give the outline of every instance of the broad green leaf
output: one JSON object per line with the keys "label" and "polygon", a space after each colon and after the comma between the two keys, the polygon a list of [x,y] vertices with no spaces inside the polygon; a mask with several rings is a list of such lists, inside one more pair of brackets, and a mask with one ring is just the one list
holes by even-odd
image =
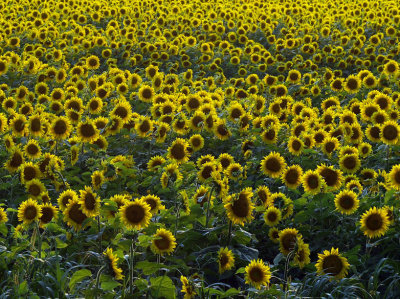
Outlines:
{"label": "broad green leaf", "polygon": [[154,274],[156,272],[161,268],[165,267],[164,265],[156,263],[145,261],[141,261],[136,264],[135,268],[143,271],[143,274],[148,275]]}
{"label": "broad green leaf", "polygon": [[171,279],[167,276],[158,276],[160,277],[150,278],[151,287],[151,291],[152,295],[156,298],[161,298],[163,297],[167,299],[174,299],[176,296],[175,291],[175,287]]}
{"label": "broad green leaf", "polygon": [[87,269],[82,269],[77,271],[76,271],[72,276],[69,283],[69,288],[70,286],[71,292],[74,288],[76,283],[77,283],[92,275],[91,271]]}

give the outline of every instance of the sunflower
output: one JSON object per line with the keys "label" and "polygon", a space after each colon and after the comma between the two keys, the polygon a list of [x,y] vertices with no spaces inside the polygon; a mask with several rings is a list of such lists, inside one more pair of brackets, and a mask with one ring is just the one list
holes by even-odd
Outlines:
{"label": "sunflower", "polygon": [[19,148],[15,147],[13,147],[10,151],[10,158],[6,161],[5,166],[7,170],[11,173],[12,173],[16,172],[21,165],[25,162],[25,159],[22,152]]}
{"label": "sunflower", "polygon": [[288,188],[295,189],[300,185],[303,172],[302,168],[298,165],[291,165],[285,169],[281,176],[281,179]]}
{"label": "sunflower", "polygon": [[228,218],[232,221],[233,224],[239,224],[243,226],[245,222],[250,222],[253,218],[252,213],[254,206],[252,202],[251,203],[251,198],[253,194],[250,187],[243,190],[237,195],[231,195],[226,198],[225,202],[226,202],[224,206],[226,210]]}
{"label": "sunflower", "polygon": [[12,120],[10,121],[10,125],[8,126],[12,129],[12,133],[14,137],[23,137],[28,131],[27,120],[24,114],[16,114]]}
{"label": "sunflower", "polygon": [[134,230],[134,229],[139,230],[148,226],[152,215],[150,211],[151,209],[149,205],[142,199],[136,199],[133,201],[128,202],[119,208],[120,213],[124,224],[127,229]]}
{"label": "sunflower", "polygon": [[275,227],[271,227],[273,228],[270,228],[268,232],[268,236],[272,242],[277,243],[279,243],[279,230]]}
{"label": "sunflower", "polygon": [[122,275],[122,269],[118,267],[118,262],[119,258],[114,254],[112,248],[107,248],[105,252],[103,253],[106,257],[106,262],[108,267],[109,273],[112,273],[114,278],[117,280],[122,280],[124,277],[124,275]]}
{"label": "sunflower", "polygon": [[344,278],[347,274],[348,270],[350,266],[346,258],[341,256],[338,249],[331,248],[331,251],[328,250],[324,250],[323,254],[318,254],[318,260],[316,264],[317,271],[319,275],[327,275],[332,276],[336,279]]}
{"label": "sunflower", "polygon": [[41,208],[37,201],[31,198],[29,198],[29,199],[21,203],[18,209],[18,220],[23,222],[23,225],[27,225],[35,221],[38,221],[42,215]]}
{"label": "sunflower", "polygon": [[222,248],[222,246],[218,252],[218,260],[219,272],[220,274],[233,268],[235,262],[235,258],[234,257],[233,252],[226,247]]}
{"label": "sunflower", "polygon": [[72,128],[71,122],[70,121],[67,117],[63,116],[59,116],[59,117],[54,118],[50,126],[50,131],[52,135],[55,139],[62,140],[68,138],[71,132]]}
{"label": "sunflower", "polygon": [[322,150],[326,155],[330,156],[335,150],[339,148],[339,141],[337,138],[333,137],[326,137],[322,143]]}
{"label": "sunflower", "polygon": [[299,240],[297,246],[297,250],[293,259],[294,264],[298,266],[301,269],[305,266],[310,263],[310,252],[309,245],[305,243],[301,240]]}
{"label": "sunflower", "polygon": [[21,182],[24,183],[25,183],[33,179],[40,178],[41,174],[39,167],[37,164],[33,164],[32,162],[25,162],[20,166],[19,170],[21,177]]}
{"label": "sunflower", "polygon": [[120,102],[116,103],[113,109],[110,113],[110,116],[117,116],[121,119],[124,124],[128,122],[130,119],[132,115],[132,108],[129,102],[125,101],[118,101]]}
{"label": "sunflower", "polygon": [[68,190],[63,191],[60,195],[57,200],[59,207],[63,212],[67,207],[70,201],[78,201],[78,197],[77,193],[73,190],[72,189],[68,189]]}
{"label": "sunflower", "polygon": [[251,260],[250,264],[245,268],[245,282],[254,286],[255,288],[260,289],[262,285],[268,286],[267,285],[269,284],[271,277],[271,273],[270,268],[269,266],[264,264],[264,262],[260,259],[256,260]]}
{"label": "sunflower", "polygon": [[99,135],[99,131],[96,126],[95,126],[93,121],[89,119],[84,122],[79,122],[79,123],[77,127],[77,136],[79,137],[82,142],[87,142],[92,143],[98,139]]}
{"label": "sunflower", "polygon": [[88,217],[95,217],[99,215],[100,213],[100,200],[99,196],[95,193],[93,191],[91,187],[84,186],[84,190],[80,190],[79,201],[83,213]]}
{"label": "sunflower", "polygon": [[306,192],[314,195],[319,193],[322,192],[324,185],[325,185],[322,176],[315,170],[307,170],[303,175],[301,180],[302,182],[303,187],[305,191]]}
{"label": "sunflower", "polygon": [[198,178],[200,182],[204,182],[208,179],[211,178],[212,173],[217,170],[216,164],[213,162],[207,162],[203,164],[202,164],[200,169],[198,172]]}
{"label": "sunflower", "polygon": [[295,136],[291,136],[289,139],[288,144],[288,148],[290,153],[297,156],[301,154],[303,150],[304,146],[304,145],[303,141],[299,138]]}
{"label": "sunflower", "polygon": [[8,221],[8,218],[6,213],[4,209],[5,208],[0,208],[0,224],[5,223]]}
{"label": "sunflower", "polygon": [[35,115],[31,115],[28,121],[28,128],[30,135],[36,137],[41,136],[44,134],[44,130],[46,122],[46,121],[43,116],[42,116],[39,114],[33,114]]}
{"label": "sunflower", "polygon": [[264,214],[264,220],[266,224],[270,226],[274,226],[278,224],[282,218],[282,216],[281,211],[277,208],[273,206],[269,206],[271,207],[268,207]]}
{"label": "sunflower", "polygon": [[266,207],[273,205],[273,203],[271,200],[271,194],[269,188],[266,186],[259,186],[256,191],[256,193],[262,205]]}
{"label": "sunflower", "polygon": [[361,223],[361,230],[365,233],[363,234],[370,238],[374,238],[379,237],[385,234],[389,227],[389,221],[387,213],[385,209],[380,208],[372,207],[361,216],[360,225]]}
{"label": "sunflower", "polygon": [[340,168],[345,172],[348,173],[355,173],[360,168],[361,164],[358,154],[346,154],[341,157],[339,161]]}
{"label": "sunflower", "polygon": [[399,139],[400,131],[400,127],[397,123],[397,122],[391,120],[384,123],[383,124],[380,129],[381,131],[381,141],[386,144],[391,145],[395,145],[398,143]]}
{"label": "sunflower", "polygon": [[52,220],[57,218],[58,211],[57,207],[53,206],[50,202],[40,205],[42,214],[40,218],[40,226],[42,227],[52,221]]}
{"label": "sunflower", "polygon": [[392,188],[398,191],[400,190],[400,164],[396,164],[398,165],[394,165],[388,175],[389,177],[390,184]]}
{"label": "sunflower", "polygon": [[153,215],[157,214],[159,210],[164,210],[165,208],[164,204],[163,206],[161,200],[158,196],[150,194],[147,195],[140,198],[150,206],[150,211]]}
{"label": "sunflower", "polygon": [[191,147],[194,151],[197,151],[203,148],[204,146],[204,138],[199,134],[194,134],[196,135],[192,135],[189,140],[189,143]]}
{"label": "sunflower", "polygon": [[355,75],[352,75],[348,76],[344,84],[344,89],[349,93],[357,93],[358,91],[361,87],[361,80]]}
{"label": "sunflower", "polygon": [[64,217],[64,221],[70,226],[71,226],[77,231],[81,229],[83,223],[87,218],[87,217],[82,211],[82,206],[78,198],[76,197],[71,199],[70,199],[64,211],[63,210]]}
{"label": "sunflower", "polygon": [[107,213],[106,214],[109,219],[114,218],[116,214],[120,207],[121,207],[130,201],[130,196],[125,194],[124,195],[120,195],[118,194],[109,198],[109,202],[106,202],[104,206],[106,210]]}
{"label": "sunflower", "polygon": [[269,155],[264,158],[261,162],[261,168],[264,174],[269,176],[273,178],[279,178],[282,174],[284,171],[286,167],[286,163],[284,159],[280,154],[275,152],[271,152]]}
{"label": "sunflower", "polygon": [[137,134],[141,137],[146,137],[153,132],[153,121],[147,115],[146,117],[142,116],[141,116],[137,122],[135,127]]}
{"label": "sunflower", "polygon": [[99,68],[100,66],[100,61],[98,57],[94,55],[92,55],[87,58],[86,59],[86,67],[91,70],[95,70]]}
{"label": "sunflower", "polygon": [[37,199],[41,193],[46,191],[46,189],[43,183],[38,179],[34,178],[26,182],[25,185],[27,191],[33,198]]}
{"label": "sunflower", "polygon": [[222,169],[227,169],[231,163],[232,164],[234,162],[234,158],[229,154],[225,153],[223,153],[219,155],[218,160],[217,160],[222,167]]}
{"label": "sunflower", "polygon": [[168,158],[174,160],[179,163],[182,163],[188,161],[190,156],[188,149],[189,144],[186,140],[181,138],[177,138],[171,145],[168,149]]}
{"label": "sunflower", "polygon": [[24,147],[24,151],[27,157],[31,159],[36,159],[40,157],[42,153],[41,149],[37,140],[33,139],[30,139],[26,144]]}
{"label": "sunflower", "polygon": [[342,190],[341,192],[337,194],[334,201],[336,209],[337,210],[344,214],[350,215],[356,211],[359,205],[359,201],[356,193],[350,190]]}
{"label": "sunflower", "polygon": [[214,133],[217,137],[217,138],[221,140],[225,140],[229,139],[232,134],[226,125],[226,120],[224,119],[219,119],[215,122],[214,127]]}
{"label": "sunflower", "polygon": [[182,288],[181,292],[184,293],[184,299],[190,299],[195,298],[197,294],[195,290],[194,284],[190,281],[185,276],[181,276],[180,279],[182,284]]}
{"label": "sunflower", "polygon": [[231,163],[224,172],[229,178],[229,179],[236,180],[243,176],[243,167],[238,163]]}
{"label": "sunflower", "polygon": [[87,105],[87,108],[91,114],[100,114],[103,108],[104,104],[102,99],[98,97],[94,97],[90,99]]}
{"label": "sunflower", "polygon": [[104,183],[106,179],[105,179],[104,175],[104,171],[100,170],[97,170],[93,172],[91,176],[91,180],[92,186],[94,190],[99,190]]}
{"label": "sunflower", "polygon": [[343,176],[341,171],[337,169],[336,168],[335,170],[333,166],[327,166],[323,164],[317,167],[317,171],[322,177],[326,185],[329,190],[334,191],[340,188],[342,184],[343,180]]}
{"label": "sunflower", "polygon": [[144,102],[151,103],[155,95],[155,91],[154,90],[151,86],[144,84],[140,87],[140,88],[138,92],[138,96],[140,100]]}
{"label": "sunflower", "polygon": [[300,240],[302,240],[302,236],[299,233],[297,229],[287,228],[279,232],[280,251],[282,254],[287,255],[294,249],[295,249],[296,245],[299,241]]}
{"label": "sunflower", "polygon": [[153,156],[149,161],[147,165],[147,169],[150,171],[152,171],[157,170],[160,166],[166,162],[166,160],[162,157],[158,155],[157,156]]}
{"label": "sunflower", "polygon": [[159,228],[153,236],[152,245],[151,244],[151,249],[154,253],[164,255],[165,253],[167,254],[171,254],[174,250],[176,246],[177,245],[176,240],[172,233],[168,230],[161,228]]}

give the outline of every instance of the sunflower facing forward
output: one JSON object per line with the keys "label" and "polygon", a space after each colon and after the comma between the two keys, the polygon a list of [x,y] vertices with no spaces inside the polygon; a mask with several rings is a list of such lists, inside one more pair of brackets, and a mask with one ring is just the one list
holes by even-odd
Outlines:
{"label": "sunflower facing forward", "polygon": [[154,253],[160,254],[162,255],[166,253],[167,254],[171,254],[174,250],[176,246],[177,245],[176,240],[172,233],[168,230],[161,228],[159,228],[153,236],[153,238],[151,248]]}
{"label": "sunflower facing forward", "polygon": [[324,251],[323,254],[318,254],[318,261],[316,264],[318,274],[323,275],[327,275],[332,276],[337,279],[344,278],[347,274],[350,265],[349,264],[346,258],[341,256],[338,249],[331,248],[331,251],[327,250]]}
{"label": "sunflower facing forward", "polygon": [[239,224],[243,226],[245,222],[251,221],[253,218],[252,213],[254,206],[252,202],[251,203],[251,198],[253,195],[251,188],[246,188],[240,192],[237,196],[232,195],[227,198],[226,201],[227,202],[224,206],[226,210],[228,218],[235,224]]}
{"label": "sunflower facing forward", "polygon": [[122,220],[125,225],[127,229],[138,230],[147,227],[150,221],[152,215],[150,211],[151,209],[149,205],[142,199],[135,199],[134,201],[130,201],[126,203],[119,209],[122,219]]}
{"label": "sunflower facing forward", "polygon": [[273,178],[279,178],[285,169],[286,168],[286,164],[284,159],[279,153],[273,152],[272,152],[261,161],[261,168],[264,174],[269,176]]}
{"label": "sunflower facing forward", "polygon": [[18,209],[18,220],[23,222],[23,225],[27,225],[35,221],[39,220],[39,219],[42,215],[41,208],[39,204],[38,204],[36,200],[30,198],[30,199],[27,200],[21,203]]}
{"label": "sunflower facing forward", "polygon": [[386,210],[380,208],[372,207],[362,215],[360,222],[361,226],[361,230],[365,233],[363,234],[370,238],[374,238],[379,237],[385,234],[388,229],[389,225],[389,221]]}
{"label": "sunflower facing forward", "polygon": [[260,259],[256,260],[252,260],[250,264],[245,268],[246,273],[245,274],[245,280],[247,284],[252,284],[255,288],[260,289],[262,285],[268,286],[271,276],[270,266],[264,264],[264,262]]}

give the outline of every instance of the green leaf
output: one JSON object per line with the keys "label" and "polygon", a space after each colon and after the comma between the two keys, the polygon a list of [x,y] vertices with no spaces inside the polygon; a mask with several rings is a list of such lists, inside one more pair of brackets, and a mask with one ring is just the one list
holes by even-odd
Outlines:
{"label": "green leaf", "polygon": [[72,292],[73,288],[74,289],[75,284],[83,280],[87,277],[91,276],[92,274],[90,270],[86,269],[82,269],[77,271],[72,275],[72,276],[69,283],[69,286]]}
{"label": "green leaf", "polygon": [[145,261],[141,261],[136,264],[135,268],[138,269],[142,270],[144,275],[149,275],[153,274],[159,270],[161,268],[165,266],[157,263],[156,263]]}
{"label": "green leaf", "polygon": [[159,298],[163,297],[167,299],[174,299],[176,296],[175,291],[175,287],[171,279],[167,276],[159,276],[161,277],[150,278],[151,288],[151,292],[152,294],[155,298]]}
{"label": "green leaf", "polygon": [[56,238],[56,247],[60,249],[60,248],[64,248],[68,246],[68,244],[62,241],[58,238]]}
{"label": "green leaf", "polygon": [[116,281],[112,280],[108,281],[106,281],[101,283],[101,288],[105,291],[111,291],[115,288],[121,285],[121,284]]}
{"label": "green leaf", "polygon": [[28,285],[26,280],[24,281],[19,285],[18,290],[18,295],[23,295],[27,293],[28,291]]}
{"label": "green leaf", "polygon": [[5,236],[7,235],[8,231],[8,230],[5,223],[1,223],[0,226],[0,233]]}
{"label": "green leaf", "polygon": [[241,274],[245,273],[245,267],[242,267],[238,269],[235,274]]}

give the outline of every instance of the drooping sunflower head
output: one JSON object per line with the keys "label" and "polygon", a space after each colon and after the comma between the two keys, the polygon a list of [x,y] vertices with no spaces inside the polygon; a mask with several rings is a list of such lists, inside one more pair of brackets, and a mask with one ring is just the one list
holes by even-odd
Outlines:
{"label": "drooping sunflower head", "polygon": [[324,250],[323,254],[318,254],[318,261],[316,264],[317,271],[319,275],[327,275],[331,276],[336,279],[344,278],[347,274],[350,266],[346,258],[341,256],[338,249],[331,248],[331,251],[327,250]]}
{"label": "drooping sunflower head", "polygon": [[57,203],[58,201],[59,208],[63,211],[65,210],[71,200],[78,200],[78,198],[77,194],[74,190],[70,189],[63,191],[58,198]]}
{"label": "drooping sunflower head", "polygon": [[279,153],[273,152],[272,152],[261,161],[261,168],[264,174],[269,176],[273,178],[279,178],[285,169],[286,167],[286,163],[284,159]]}
{"label": "drooping sunflower head", "polygon": [[264,285],[266,286],[268,285],[270,281],[271,275],[270,267],[269,266],[264,264],[264,262],[260,259],[258,260],[252,260],[249,265],[245,268],[245,279],[246,283],[250,284],[259,289]]}
{"label": "drooping sunflower head", "polygon": [[270,197],[271,197],[271,193],[268,187],[263,185],[262,185],[257,188],[256,193],[261,204],[261,205],[265,206],[269,206],[273,204]]}
{"label": "drooping sunflower head", "polygon": [[385,234],[389,227],[389,221],[387,213],[385,209],[380,208],[372,207],[362,215],[360,222],[361,226],[361,230],[365,233],[363,234],[370,238],[374,238],[379,237]]}
{"label": "drooping sunflower head", "polygon": [[150,211],[151,209],[149,205],[142,199],[134,199],[136,200],[127,202],[122,206],[119,209],[122,220],[126,228],[132,230],[139,230],[148,226],[152,215]]}
{"label": "drooping sunflower head", "polygon": [[309,245],[305,243],[301,240],[299,240],[297,246],[297,250],[296,252],[293,260],[295,265],[299,266],[300,270],[301,269],[306,265],[310,263],[310,252]]}
{"label": "drooping sunflower head", "polygon": [[114,278],[117,280],[122,280],[124,277],[124,275],[122,275],[123,270],[122,269],[118,267],[118,263],[119,259],[113,252],[112,248],[107,248],[105,252],[102,254],[104,254],[106,258],[106,262],[107,268],[109,273],[112,273]]}
{"label": "drooping sunflower head", "polygon": [[94,217],[99,215],[100,211],[100,199],[98,195],[94,192],[93,191],[91,187],[85,186],[84,190],[80,190],[79,201],[81,205],[82,211],[87,217]]}
{"label": "drooping sunflower head", "polygon": [[153,236],[153,238],[151,248],[154,253],[163,255],[164,254],[171,254],[174,250],[176,246],[177,245],[176,240],[172,233],[168,230],[161,228],[159,228]]}
{"label": "drooping sunflower head", "polygon": [[4,208],[0,208],[0,224],[5,223],[8,221],[7,213],[5,212]]}
{"label": "drooping sunflower head", "polygon": [[57,218],[58,211],[57,207],[53,206],[50,202],[46,203],[41,205],[41,210],[42,214],[40,218],[40,224],[42,227],[47,224],[51,222],[52,220]]}
{"label": "drooping sunflower head", "polygon": [[158,213],[159,210],[161,210],[165,209],[165,207],[162,203],[160,197],[159,197],[155,195],[149,194],[147,195],[142,197],[141,199],[147,203],[150,207],[150,211],[153,215]]}
{"label": "drooping sunflower head", "polygon": [[230,250],[226,247],[222,248],[221,247],[219,251],[218,252],[218,259],[219,273],[221,274],[226,271],[231,270],[234,265],[235,259],[232,251]]}

